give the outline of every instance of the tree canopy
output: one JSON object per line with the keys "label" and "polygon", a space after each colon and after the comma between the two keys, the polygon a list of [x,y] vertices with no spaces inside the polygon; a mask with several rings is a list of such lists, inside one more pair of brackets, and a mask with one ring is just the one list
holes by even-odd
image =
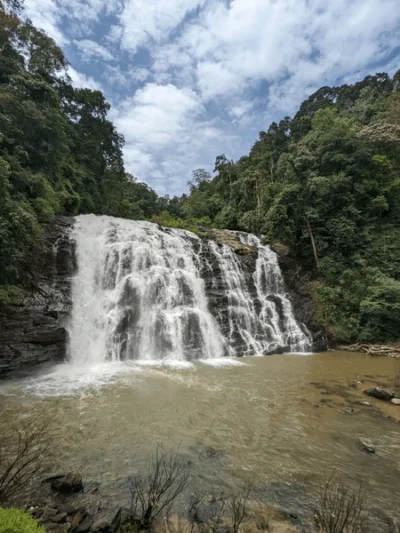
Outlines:
{"label": "tree canopy", "polygon": [[384,73],[368,76],[361,82],[339,87],[323,87],[304,101],[294,118],[287,117],[260,133],[249,154],[234,162],[221,155],[216,158],[215,177],[211,179],[191,180],[189,197],[183,199],[182,211],[184,215],[207,216],[217,227],[254,232],[263,235],[266,242],[272,244],[282,243],[289,247],[296,260],[317,288],[314,292],[315,304],[321,324],[332,339],[339,341],[392,341],[400,338],[400,71],[392,78]]}

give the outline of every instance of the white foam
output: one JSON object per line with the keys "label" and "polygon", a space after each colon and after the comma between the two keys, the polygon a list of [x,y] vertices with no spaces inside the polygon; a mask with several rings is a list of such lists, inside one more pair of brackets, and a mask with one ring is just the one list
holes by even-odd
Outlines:
{"label": "white foam", "polygon": [[1,387],[0,391],[6,394],[19,395],[21,391],[31,393],[40,397],[55,396],[73,396],[79,394],[87,394],[95,390],[115,382],[115,380],[122,376],[141,373],[142,369],[135,365],[129,363],[107,362],[98,364],[83,366],[68,363],[55,366],[49,372],[19,380],[8,382]]}
{"label": "white foam", "polygon": [[215,367],[219,368],[236,366],[247,366],[246,363],[245,363],[240,360],[236,358],[224,357],[220,358],[208,359],[204,359],[200,360],[201,363],[206,365]]}

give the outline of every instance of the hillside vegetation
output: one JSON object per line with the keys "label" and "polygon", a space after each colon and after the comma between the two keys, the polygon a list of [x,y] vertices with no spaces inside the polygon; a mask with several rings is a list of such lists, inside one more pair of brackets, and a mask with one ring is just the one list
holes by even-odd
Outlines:
{"label": "hillside vegetation", "polygon": [[137,219],[149,219],[172,226],[193,229],[199,224],[263,234],[264,241],[273,245],[286,245],[313,293],[318,321],[329,339],[342,342],[395,341],[400,337],[400,71],[391,78],[385,73],[367,77],[357,84],[321,88],[303,103],[294,118],[286,117],[260,134],[249,154],[234,162],[221,155],[216,158],[214,177],[202,169],[194,170],[188,195],[161,198],[150,188],[125,172],[122,154],[123,140],[107,117],[110,106],[101,92],[73,87],[68,74],[68,63],[61,50],[51,38],[21,17],[22,6],[18,0],[0,0],[0,303],[7,303],[21,285],[26,284],[40,246],[44,227],[55,214],[95,213]]}
{"label": "hillside vegetation", "polygon": [[5,302],[15,291],[14,286],[24,283],[37,253],[44,225],[56,214],[94,213],[133,218],[146,218],[157,212],[157,194],[146,185],[138,182],[124,170],[122,155],[123,140],[107,117],[110,106],[100,91],[74,88],[67,74],[68,63],[61,50],[50,37],[21,17],[22,6],[18,0],[0,0],[0,264],[0,301]]}
{"label": "hillside vegetation", "polygon": [[392,78],[385,73],[367,77],[359,83],[337,87],[323,87],[305,101],[293,119],[286,117],[278,124],[273,122],[266,132],[262,131],[249,154],[234,162],[222,155],[216,158],[214,179],[201,169],[194,173],[189,197],[182,197],[182,216],[206,217],[217,227],[241,230],[262,234],[266,243],[286,245],[308,280],[314,296],[318,319],[328,338],[335,341],[395,341],[400,336],[400,71]]}

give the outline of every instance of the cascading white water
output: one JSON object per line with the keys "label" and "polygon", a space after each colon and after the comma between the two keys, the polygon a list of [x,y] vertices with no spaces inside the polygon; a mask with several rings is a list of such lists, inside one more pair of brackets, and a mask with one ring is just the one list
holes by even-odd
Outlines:
{"label": "cascading white water", "polygon": [[[105,361],[136,360],[159,361],[219,358],[224,355],[262,355],[280,348],[295,351],[306,351],[310,340],[296,322],[290,302],[285,294],[283,281],[276,256],[268,247],[263,247],[255,235],[237,234],[244,245],[257,248],[258,253],[251,293],[241,261],[230,247],[212,241],[205,243],[194,234],[183,230],[162,228],[148,222],[119,219],[103,216],[84,215],[77,217],[74,229],[78,270],[72,285],[73,307],[70,326],[70,360],[77,364],[97,364]],[[227,302],[228,330],[225,317],[218,308],[209,309],[206,287],[201,275],[213,278],[210,284],[213,291],[220,291]],[[216,261],[222,276],[221,287],[215,280],[210,258]]]}
{"label": "cascading white water", "polygon": [[[244,244],[256,247],[258,250],[258,256],[256,264],[256,270],[253,275],[254,282],[257,290],[258,298],[261,304],[261,310],[259,317],[262,329],[270,329],[273,342],[278,346],[289,346],[290,351],[307,352],[311,347],[311,336],[305,326],[301,330],[294,316],[292,305],[286,293],[282,274],[278,262],[278,256],[267,246],[263,246],[259,238],[250,234],[238,233],[240,240]],[[278,314],[276,302],[278,299],[282,307],[282,314]]]}
{"label": "cascading white water", "polygon": [[151,360],[209,358],[223,356],[223,341],[216,321],[207,309],[207,301],[193,241],[201,248],[201,240],[193,234],[180,230],[161,231],[156,224],[88,215],[77,217],[75,235],[78,272],[73,282],[73,307],[70,336],[70,352],[72,361],[81,363],[128,359]]}

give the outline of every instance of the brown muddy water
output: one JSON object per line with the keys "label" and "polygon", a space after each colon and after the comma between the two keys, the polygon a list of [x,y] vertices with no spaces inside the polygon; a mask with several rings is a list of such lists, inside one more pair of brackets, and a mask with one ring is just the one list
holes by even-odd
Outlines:
{"label": "brown muddy water", "polygon": [[[183,368],[114,364],[83,368],[61,365],[41,375],[3,383],[0,387],[0,429],[37,409],[42,410],[55,419],[55,431],[58,436],[54,471],[79,470],[86,480],[101,482],[101,495],[117,505],[126,504],[128,498],[127,479],[143,469],[146,457],[153,452],[158,442],[166,449],[178,449],[193,462],[194,486],[205,486],[210,493],[226,493],[252,478],[258,496],[271,503],[276,503],[297,513],[310,512],[321,481],[334,470],[352,486],[362,483],[369,496],[369,506],[372,513],[400,514],[400,426],[394,419],[400,419],[400,407],[368,398],[361,393],[366,384],[390,381],[398,361],[384,358],[374,358],[361,354],[332,352],[312,355],[279,355],[267,357],[251,357],[233,361],[228,366],[219,360],[213,365],[201,363]],[[376,455],[367,455],[360,450],[360,438],[376,449]],[[357,392],[347,384],[356,377],[365,383]],[[360,403],[367,400],[373,405],[365,406]]]}

